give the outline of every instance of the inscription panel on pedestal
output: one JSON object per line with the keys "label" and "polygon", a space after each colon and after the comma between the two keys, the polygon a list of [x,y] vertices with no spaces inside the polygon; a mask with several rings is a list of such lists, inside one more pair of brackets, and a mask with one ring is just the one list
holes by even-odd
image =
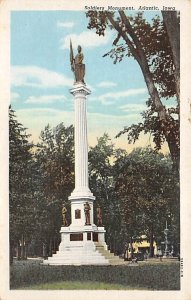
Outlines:
{"label": "inscription panel on pedestal", "polygon": [[87,232],[87,240],[91,240],[91,237],[92,233],[91,232]]}
{"label": "inscription panel on pedestal", "polygon": [[94,242],[98,242],[98,233],[94,232],[93,233],[93,240]]}
{"label": "inscription panel on pedestal", "polygon": [[74,234],[70,234],[70,241],[83,241],[83,233],[72,233]]}
{"label": "inscription panel on pedestal", "polygon": [[77,209],[75,211],[75,219],[80,219],[81,217],[81,210]]}

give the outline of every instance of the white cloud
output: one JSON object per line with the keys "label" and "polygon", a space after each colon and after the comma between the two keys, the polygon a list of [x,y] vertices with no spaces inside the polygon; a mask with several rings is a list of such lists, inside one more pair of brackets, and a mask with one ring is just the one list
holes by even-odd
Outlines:
{"label": "white cloud", "polygon": [[102,81],[104,82],[100,82],[100,83],[96,85],[99,87],[108,88],[117,86],[117,84],[113,82],[107,81]]}
{"label": "white cloud", "polygon": [[35,104],[42,103],[40,104],[44,103],[44,104],[56,102],[60,101],[64,102],[62,101],[66,100],[66,98],[64,95],[45,95],[41,96],[31,96],[24,102],[29,103]]}
{"label": "white cloud", "polygon": [[65,38],[61,39],[61,49],[69,49],[70,43],[70,38],[72,41],[73,47],[75,47],[75,48],[79,45],[81,45],[83,47],[89,48],[98,47],[101,45],[106,45],[111,40],[112,34],[110,31],[106,32],[104,36],[100,36],[95,33],[96,32],[89,31],[85,31],[77,35],[78,34],[75,34],[67,35]]}
{"label": "white cloud", "polygon": [[120,99],[123,98],[127,98],[133,96],[142,95],[140,94],[145,94],[147,90],[145,88],[142,88],[138,89],[131,89],[124,91],[114,92],[110,92],[103,94],[100,96],[96,97],[94,96],[89,99],[92,101],[98,101],[102,103],[104,105],[111,105],[116,102],[115,101]]}
{"label": "white cloud", "polygon": [[66,28],[70,28],[74,27],[74,22],[64,22],[58,21],[57,23],[57,27]]}
{"label": "white cloud", "polygon": [[139,112],[145,110],[147,108],[146,105],[141,104],[137,104],[129,103],[130,104],[126,104],[119,107],[119,108],[125,112]]}
{"label": "white cloud", "polygon": [[28,86],[38,88],[53,88],[57,87],[70,86],[73,84],[73,80],[65,77],[64,75],[59,73],[42,68],[35,66],[13,66],[11,69],[11,82],[13,86]]}

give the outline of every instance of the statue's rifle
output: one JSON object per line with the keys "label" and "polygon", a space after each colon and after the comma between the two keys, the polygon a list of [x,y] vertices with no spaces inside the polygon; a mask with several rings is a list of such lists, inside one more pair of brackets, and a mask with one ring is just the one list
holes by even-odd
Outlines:
{"label": "statue's rifle", "polygon": [[75,71],[74,58],[73,50],[72,45],[71,38],[70,41],[70,56],[71,68],[73,72]]}

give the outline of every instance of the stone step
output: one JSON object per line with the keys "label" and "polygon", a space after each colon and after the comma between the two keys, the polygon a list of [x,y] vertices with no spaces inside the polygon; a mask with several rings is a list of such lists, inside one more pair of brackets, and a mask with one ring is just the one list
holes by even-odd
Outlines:
{"label": "stone step", "polygon": [[97,265],[97,264],[104,265],[108,265],[109,263],[109,261],[102,256],[101,255],[96,257],[95,256],[83,257],[60,257],[54,256],[56,257],[49,257],[47,261],[46,259],[44,262],[44,264],[58,265],[94,265],[92,264]]}
{"label": "stone step", "polygon": [[105,266],[109,265],[109,262],[91,261],[79,261],[74,262],[73,260],[69,261],[65,261],[62,260],[58,261],[51,261],[53,262],[48,261],[44,261],[43,264],[45,265],[49,265],[49,264],[53,266],[53,265],[57,266],[55,265],[73,265],[77,266],[86,265],[101,265],[101,266],[105,265]]}
{"label": "stone step", "polygon": [[[65,256],[67,255],[56,255],[49,258],[52,259],[70,259],[72,257],[74,257],[72,258],[78,260],[78,257],[82,257],[82,255],[77,256],[76,259],[72,254],[70,255]],[[83,255],[83,257],[85,257],[87,259],[93,259],[91,258],[100,259],[105,259],[105,257],[101,255]]]}
{"label": "stone step", "polygon": [[48,265],[109,265],[109,260],[102,254],[97,250],[94,248],[89,248],[91,249],[79,247],[70,247],[70,248],[57,251],[55,255],[54,253],[53,256],[48,258],[48,260],[45,260],[43,264]]}
{"label": "stone step", "polygon": [[71,257],[72,254],[73,257],[77,256],[75,257],[83,256],[87,257],[98,256],[100,257],[101,255],[102,254],[97,251],[87,252],[82,252],[84,251],[80,252],[66,251],[58,251],[55,255],[54,253],[52,257]]}
{"label": "stone step", "polygon": [[113,265],[115,265],[124,264],[124,260],[123,260],[117,256],[116,256],[108,250],[104,249],[104,247],[102,245],[96,244],[96,251],[97,249],[100,253],[102,255],[107,259],[108,259],[110,264]]}
{"label": "stone step", "polygon": [[97,249],[101,254],[106,255],[110,257],[116,258],[120,258],[119,257],[114,255],[115,254],[108,251],[109,250],[101,249]]}
{"label": "stone step", "polygon": [[85,258],[87,257],[81,258],[81,257],[74,259],[76,258],[70,257],[71,258],[67,257],[68,258],[62,257],[51,257],[47,259],[50,261],[61,261],[59,260],[66,261],[74,261],[74,262],[83,260],[86,261],[100,261],[104,262],[104,261],[108,262],[109,260],[103,257],[93,257]]}

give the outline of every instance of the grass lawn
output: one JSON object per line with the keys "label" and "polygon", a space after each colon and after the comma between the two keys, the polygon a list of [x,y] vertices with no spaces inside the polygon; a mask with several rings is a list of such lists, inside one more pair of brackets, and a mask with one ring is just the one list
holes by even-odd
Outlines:
{"label": "grass lawn", "polygon": [[96,290],[165,290],[180,290],[180,266],[179,262],[139,262],[137,265],[133,264],[129,264],[114,266],[53,266],[41,265],[41,260],[28,260],[26,261],[14,261],[14,262],[10,269],[10,289],[30,289],[37,290],[42,289],[57,290],[55,289],[72,290],[89,289]]}
{"label": "grass lawn", "polygon": [[63,281],[61,282],[54,282],[36,285],[30,285],[32,286],[21,288],[24,290],[136,290],[143,290],[143,288],[139,287],[126,286],[118,284],[112,284],[100,282],[96,282],[88,281],[84,282],[78,281]]}

